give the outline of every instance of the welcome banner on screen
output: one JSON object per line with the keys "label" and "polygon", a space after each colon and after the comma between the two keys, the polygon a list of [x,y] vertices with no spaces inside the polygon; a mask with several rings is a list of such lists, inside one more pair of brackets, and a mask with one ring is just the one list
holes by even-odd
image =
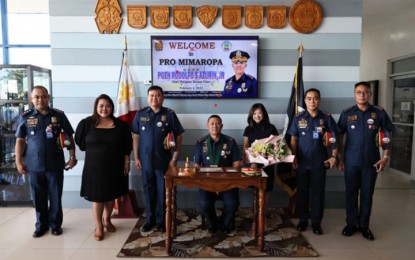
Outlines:
{"label": "welcome banner on screen", "polygon": [[[226,96],[226,98],[258,98],[257,84],[258,64],[258,36],[151,36],[152,62],[152,84],[162,87],[166,98],[221,98]],[[248,54],[249,58],[246,62],[243,76],[237,80],[237,68],[232,65],[232,61],[230,56],[233,52],[233,55],[243,53]],[[255,82],[255,92],[247,88],[253,82]],[[227,86],[228,94],[223,96]],[[235,88],[233,92],[229,91],[231,87]]]}

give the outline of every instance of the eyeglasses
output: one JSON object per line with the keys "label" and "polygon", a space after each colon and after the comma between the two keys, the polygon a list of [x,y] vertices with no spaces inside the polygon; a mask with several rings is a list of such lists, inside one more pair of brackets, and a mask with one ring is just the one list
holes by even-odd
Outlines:
{"label": "eyeglasses", "polygon": [[370,92],[368,91],[356,91],[355,94],[358,95],[369,95]]}

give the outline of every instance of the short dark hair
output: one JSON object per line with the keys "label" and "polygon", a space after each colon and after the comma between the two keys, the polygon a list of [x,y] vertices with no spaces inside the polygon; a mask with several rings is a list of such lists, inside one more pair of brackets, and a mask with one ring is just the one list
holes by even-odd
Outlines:
{"label": "short dark hair", "polygon": [[220,116],[215,114],[211,115],[208,119],[207,121],[208,123],[210,119],[213,118],[218,118],[219,119],[221,124],[222,124],[222,120]]}
{"label": "short dark hair", "polygon": [[307,90],[304,94],[304,100],[305,98],[307,94],[307,93],[312,92],[316,92],[318,94],[319,100],[321,97],[321,95],[319,90],[315,88],[311,88]]}
{"label": "short dark hair", "polygon": [[164,92],[162,88],[160,86],[154,85],[152,87],[151,85],[148,89],[147,94],[151,91],[158,90],[160,91],[163,96],[164,96]]}
{"label": "short dark hair", "polygon": [[103,99],[104,100],[108,101],[111,105],[112,107],[112,111],[110,115],[110,118],[114,120],[115,120],[114,113],[114,108],[115,110],[114,103],[111,98],[107,95],[105,94],[101,94],[95,99],[92,118],[93,121],[95,126],[99,124],[100,121],[100,117],[97,112],[97,108],[99,101]]}
{"label": "short dark hair", "polygon": [[49,94],[47,88],[41,85],[37,85],[33,87],[32,90],[33,91],[35,89],[40,89],[46,92],[46,94],[50,95]]}
{"label": "short dark hair", "polygon": [[369,90],[370,88],[370,84],[369,83],[365,81],[361,81],[361,82],[356,83],[354,88],[358,87],[359,86],[364,86],[368,88]]}
{"label": "short dark hair", "polygon": [[255,110],[260,109],[262,112],[264,116],[262,122],[263,125],[266,126],[270,125],[270,121],[268,113],[265,107],[262,103],[256,103],[251,106],[247,119],[247,122],[249,126],[249,127],[253,128],[254,127],[256,123],[253,119],[253,115],[255,111]]}

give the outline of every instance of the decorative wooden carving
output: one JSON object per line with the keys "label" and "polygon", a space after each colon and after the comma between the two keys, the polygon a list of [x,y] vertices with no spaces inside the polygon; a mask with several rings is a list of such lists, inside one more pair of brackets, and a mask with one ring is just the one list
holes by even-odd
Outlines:
{"label": "decorative wooden carving", "polygon": [[193,16],[192,15],[192,6],[174,6],[173,9],[173,23],[175,27],[182,29],[186,29],[192,27]]}
{"label": "decorative wooden carving", "polygon": [[310,33],[315,31],[321,25],[323,14],[320,4],[312,0],[298,0],[291,8],[289,14],[289,22],[293,29],[300,33]]}
{"label": "decorative wooden carving", "polygon": [[122,11],[120,6],[117,0],[98,0],[95,11],[96,15],[95,19],[98,29],[100,33],[110,34],[115,33],[119,33],[122,21]]}
{"label": "decorative wooden carving", "polygon": [[240,27],[242,18],[240,17],[242,16],[241,11],[241,6],[224,6],[226,5],[222,6],[222,24],[225,28],[230,29],[236,29]]}
{"label": "decorative wooden carving", "polygon": [[128,5],[127,8],[127,20],[130,27],[140,29],[145,28],[147,24],[147,17],[146,6],[144,5]]}
{"label": "decorative wooden carving", "polygon": [[263,6],[261,5],[248,5],[244,7],[245,13],[245,25],[249,28],[253,29],[257,29],[263,26],[264,17],[264,13]]}
{"label": "decorative wooden carving", "polygon": [[196,9],[197,15],[201,23],[207,28],[209,28],[214,22],[217,16],[219,7],[215,6],[209,5],[203,5],[205,6],[201,6]]}
{"label": "decorative wooden carving", "polygon": [[275,29],[280,29],[286,26],[286,20],[287,22],[286,15],[287,6],[268,6],[267,9],[267,23],[268,27]]}
{"label": "decorative wooden carving", "polygon": [[160,29],[164,29],[169,27],[170,23],[170,19],[169,6],[150,6],[151,25],[156,28]]}

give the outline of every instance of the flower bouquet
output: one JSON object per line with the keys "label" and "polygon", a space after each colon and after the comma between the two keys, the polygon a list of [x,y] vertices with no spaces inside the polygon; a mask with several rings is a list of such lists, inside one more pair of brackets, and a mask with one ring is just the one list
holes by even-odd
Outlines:
{"label": "flower bouquet", "polygon": [[291,152],[290,147],[286,144],[282,135],[274,136],[276,135],[271,135],[270,137],[254,141],[251,145],[245,152],[251,163],[261,163],[265,166],[282,162],[286,162],[288,163],[293,162],[295,156]]}

